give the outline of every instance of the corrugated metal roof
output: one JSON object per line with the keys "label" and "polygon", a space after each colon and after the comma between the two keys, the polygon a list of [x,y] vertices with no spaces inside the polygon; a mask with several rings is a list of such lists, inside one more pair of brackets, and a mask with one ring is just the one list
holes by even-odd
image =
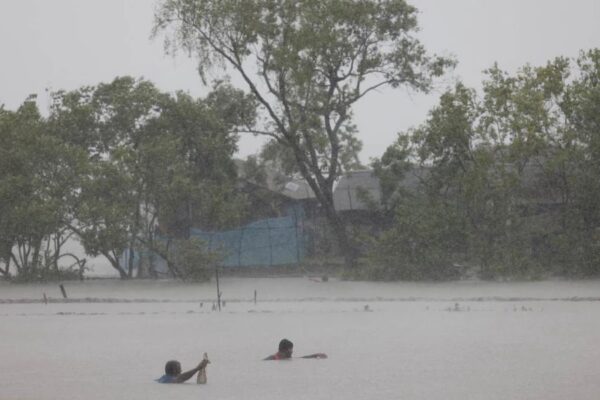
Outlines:
{"label": "corrugated metal roof", "polygon": [[370,208],[365,200],[365,195],[370,200],[378,203],[381,198],[381,191],[379,179],[374,174],[372,170],[364,170],[362,171],[355,171],[349,172],[343,175],[335,189],[333,196],[335,209],[339,211],[356,210],[366,210]]}
{"label": "corrugated metal roof", "polygon": [[309,184],[305,180],[297,179],[286,182],[280,190],[280,193],[288,197],[296,200],[313,199],[315,198],[315,194]]}
{"label": "corrugated metal roof", "polygon": [[[303,179],[283,176],[281,173],[274,169],[267,166],[264,168],[265,176],[265,182],[261,183],[255,182],[254,183],[271,191],[295,200],[315,199],[316,197],[309,184]],[[243,179],[245,178],[244,165],[244,160],[234,159],[235,162],[238,169],[239,176]]]}

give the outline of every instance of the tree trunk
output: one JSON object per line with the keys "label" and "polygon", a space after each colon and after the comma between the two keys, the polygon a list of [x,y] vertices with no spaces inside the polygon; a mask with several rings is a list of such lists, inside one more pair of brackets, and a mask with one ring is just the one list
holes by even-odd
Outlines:
{"label": "tree trunk", "polygon": [[101,253],[108,259],[111,264],[112,267],[118,271],[121,279],[128,279],[129,277],[127,273],[120,265],[118,258],[114,257],[112,257],[109,253],[103,252]]}
{"label": "tree trunk", "polygon": [[157,246],[152,245],[149,249],[165,260],[167,264],[167,268],[173,275],[173,277],[182,279],[184,278],[175,264],[171,258],[169,254],[170,247],[172,242],[171,239],[168,239],[165,248],[163,249]]}
{"label": "tree trunk", "polygon": [[0,273],[5,277],[9,277],[10,263],[11,260],[9,255],[9,257],[5,258],[5,269],[0,268]]}
{"label": "tree trunk", "polygon": [[38,271],[41,269],[40,266],[40,253],[42,245],[42,239],[40,238],[36,238],[33,246],[33,253],[32,257],[31,266],[32,271]]}
{"label": "tree trunk", "polygon": [[134,261],[135,253],[133,249],[133,243],[130,243],[128,254],[128,267],[127,272],[128,278],[132,278],[133,277],[133,273]]}
{"label": "tree trunk", "polygon": [[3,253],[1,258],[0,259],[4,261],[5,267],[5,268],[1,270],[3,275],[3,276],[8,277],[10,276],[10,268],[11,256],[12,252],[9,246],[10,245],[6,245],[5,249],[3,246]]}
{"label": "tree trunk", "polygon": [[331,201],[323,205],[325,209],[327,218],[336,238],[339,250],[344,259],[345,266],[349,269],[355,269],[357,266],[357,260],[358,252],[355,244],[348,232],[345,221],[343,219],[335,209],[333,205],[333,200],[331,195]]}
{"label": "tree trunk", "polygon": [[15,255],[11,252],[10,254],[10,258],[11,258],[15,266],[16,274],[18,275],[20,272],[22,268],[17,259]]}
{"label": "tree trunk", "polygon": [[57,235],[53,238],[55,247],[54,249],[54,253],[52,257],[52,267],[53,265],[55,271],[59,270],[58,260],[59,260],[62,245],[61,242],[61,234],[57,232],[55,235]]}

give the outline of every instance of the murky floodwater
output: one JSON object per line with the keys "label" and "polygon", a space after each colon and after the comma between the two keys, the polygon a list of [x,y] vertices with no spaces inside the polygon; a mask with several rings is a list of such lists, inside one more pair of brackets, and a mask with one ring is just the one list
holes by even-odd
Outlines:
{"label": "murky floodwater", "polygon": [[[597,399],[600,394],[600,281],[575,282],[499,283],[463,282],[441,284],[314,282],[306,278],[284,279],[224,279],[221,288],[226,304],[221,313],[211,311],[215,290],[212,284],[196,285],[171,282],[129,282],[96,281],[65,284],[68,295],[77,303],[40,303],[44,292],[51,300],[61,298],[57,285],[0,286],[0,399],[255,399],[259,400],[308,399]],[[207,384],[161,385],[152,381],[161,375],[165,360],[178,358],[186,369],[194,366],[206,350],[211,358]],[[326,352],[330,359],[264,362],[260,359],[274,352],[278,341],[285,336],[295,342],[295,354]],[[258,304],[252,301],[256,289]]]}

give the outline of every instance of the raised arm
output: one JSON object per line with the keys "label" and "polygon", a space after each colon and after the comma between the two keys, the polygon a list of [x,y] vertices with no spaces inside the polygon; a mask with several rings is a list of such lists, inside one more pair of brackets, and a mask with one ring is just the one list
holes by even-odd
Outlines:
{"label": "raised arm", "polygon": [[329,357],[324,353],[313,353],[315,354],[306,355],[299,358],[312,359],[310,358],[325,359]]}
{"label": "raised arm", "polygon": [[182,383],[188,380],[193,376],[199,371],[205,368],[208,363],[208,359],[205,359],[196,367],[188,371],[184,372],[180,374],[175,378],[175,382],[178,383]]}

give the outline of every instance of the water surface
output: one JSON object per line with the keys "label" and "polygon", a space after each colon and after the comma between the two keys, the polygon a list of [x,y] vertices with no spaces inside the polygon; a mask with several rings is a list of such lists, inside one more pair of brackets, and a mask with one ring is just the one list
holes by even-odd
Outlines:
{"label": "water surface", "polygon": [[[0,285],[0,399],[253,399],[262,400],[305,399],[597,399],[600,392],[600,301],[600,281],[570,282],[501,283],[459,282],[439,284],[329,282],[319,283],[306,278],[255,279],[225,278],[221,288],[226,304],[221,313],[211,310],[215,292],[214,284],[195,285],[172,282],[131,282],[97,281],[64,284],[73,303],[52,302],[61,298],[57,285]],[[162,374],[164,361],[178,358],[186,369],[198,363],[206,350],[211,358],[207,384],[160,385],[152,381]],[[259,361],[276,350],[277,341],[285,336],[295,342],[295,354],[327,352],[328,360]],[[40,301],[44,293],[51,299],[48,305]],[[257,305],[253,301],[254,289],[258,295]]]}

